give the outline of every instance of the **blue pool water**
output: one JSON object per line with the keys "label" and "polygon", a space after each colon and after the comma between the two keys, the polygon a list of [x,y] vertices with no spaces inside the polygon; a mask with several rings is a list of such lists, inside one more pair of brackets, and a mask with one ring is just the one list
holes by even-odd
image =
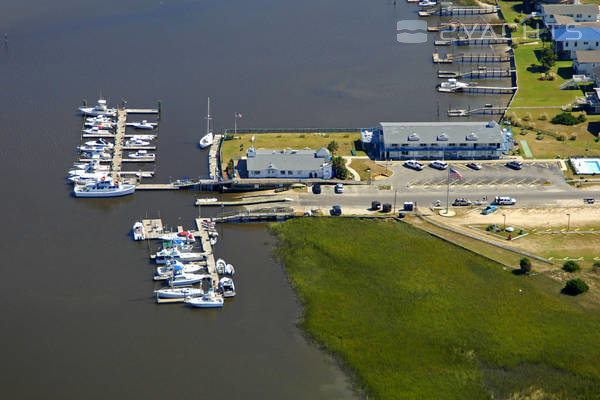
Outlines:
{"label": "blue pool water", "polygon": [[582,168],[585,172],[583,173],[596,174],[600,174],[600,161],[596,160],[588,160],[583,162]]}

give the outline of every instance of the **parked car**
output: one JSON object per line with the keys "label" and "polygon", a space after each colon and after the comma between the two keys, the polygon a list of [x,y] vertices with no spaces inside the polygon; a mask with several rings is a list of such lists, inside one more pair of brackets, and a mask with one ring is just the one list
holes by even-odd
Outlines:
{"label": "parked car", "polygon": [[429,165],[430,167],[441,170],[444,170],[448,168],[448,164],[447,163],[442,161],[437,160],[432,162]]}
{"label": "parked car", "polygon": [[381,211],[384,213],[388,213],[392,211],[392,204],[388,203],[384,203]]}
{"label": "parked car", "polygon": [[315,194],[320,194],[322,190],[320,184],[314,184],[312,188],[312,192]]}
{"label": "parked car", "polygon": [[517,170],[521,170],[523,167],[523,163],[519,161],[511,161],[506,164],[507,167]]}
{"label": "parked car", "polygon": [[342,214],[342,211],[340,206],[338,205],[334,205],[330,211],[331,215],[336,216],[338,216]]}
{"label": "parked car", "polygon": [[489,205],[482,210],[482,214],[486,215],[494,212],[498,210],[498,206],[493,205]]}
{"label": "parked car", "polygon": [[379,210],[381,207],[381,203],[378,201],[372,201],[371,208],[373,210]]}
{"label": "parked car", "polygon": [[493,204],[498,205],[512,205],[516,204],[516,199],[510,197],[504,196],[496,196],[494,199]]}
{"label": "parked car", "polygon": [[336,193],[340,194],[344,192],[344,188],[343,184],[339,183],[335,185],[335,193]]}
{"label": "parked car", "polygon": [[466,164],[466,166],[474,170],[481,170],[482,168],[481,164],[480,164],[474,162]]}
{"label": "parked car", "polygon": [[584,198],[584,203],[589,204],[594,204],[595,201],[594,198]]}
{"label": "parked car", "polygon": [[454,206],[470,206],[474,203],[473,202],[467,199],[461,198],[456,198],[452,204]]}
{"label": "parked car", "polygon": [[420,171],[424,168],[424,166],[423,164],[418,162],[415,160],[409,160],[404,163],[404,166],[415,170]]}

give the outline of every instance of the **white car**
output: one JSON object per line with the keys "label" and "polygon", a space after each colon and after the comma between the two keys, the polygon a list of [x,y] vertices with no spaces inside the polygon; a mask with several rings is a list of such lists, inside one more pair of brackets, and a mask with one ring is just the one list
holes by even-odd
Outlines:
{"label": "white car", "polygon": [[415,170],[420,171],[422,170],[424,166],[423,164],[418,162],[415,160],[409,160],[404,163],[404,166],[411,168]]}
{"label": "white car", "polygon": [[504,196],[496,196],[494,199],[494,200],[493,204],[500,205],[512,205],[516,204],[516,199]]}
{"label": "white car", "polygon": [[429,164],[430,167],[441,170],[444,170],[448,168],[448,164],[442,161],[436,160],[438,161],[434,161]]}

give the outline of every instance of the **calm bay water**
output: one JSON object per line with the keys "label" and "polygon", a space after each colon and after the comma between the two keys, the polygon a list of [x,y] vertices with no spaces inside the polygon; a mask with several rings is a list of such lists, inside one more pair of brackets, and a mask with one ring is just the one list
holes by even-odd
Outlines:
{"label": "calm bay water", "polygon": [[[194,311],[180,305],[156,306],[150,298],[154,285],[146,244],[133,242],[126,236],[134,220],[142,216],[160,216],[170,225],[191,226],[197,210],[192,207],[196,192],[139,193],[123,199],[89,200],[73,199],[63,177],[76,156],[81,121],[74,111],[84,98],[93,103],[101,93],[113,103],[126,99],[131,107],[155,107],[159,98],[163,105],[156,182],[165,182],[171,177],[206,175],[206,154],[195,146],[205,127],[206,96],[212,98],[216,128],[231,127],[236,110],[244,114],[239,127],[361,127],[385,120],[436,120],[436,104],[445,113],[450,97],[436,97],[431,45],[401,45],[396,42],[396,20],[414,18],[416,7],[382,1],[321,1],[293,2],[288,0],[226,1],[129,1],[77,2],[70,0],[24,2],[8,0],[0,17],[0,34],[8,33],[8,44],[0,46],[0,112],[3,224],[0,240],[4,263],[0,291],[3,326],[0,335],[3,351],[0,382],[4,395],[13,398],[158,398],[171,395],[186,399],[209,394],[214,398],[353,398],[347,378],[330,358],[308,343],[295,325],[301,310],[280,266],[272,258],[273,239],[262,226],[225,226],[215,253],[236,265],[238,296],[221,311]],[[473,98],[451,101],[469,104]]]}

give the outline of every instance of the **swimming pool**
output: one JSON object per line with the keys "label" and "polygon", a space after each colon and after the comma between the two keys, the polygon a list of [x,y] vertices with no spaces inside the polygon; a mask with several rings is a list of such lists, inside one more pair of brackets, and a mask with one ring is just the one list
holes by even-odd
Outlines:
{"label": "swimming pool", "polygon": [[581,175],[591,175],[600,174],[600,159],[596,158],[572,158],[570,160],[571,164],[575,170],[576,174]]}

